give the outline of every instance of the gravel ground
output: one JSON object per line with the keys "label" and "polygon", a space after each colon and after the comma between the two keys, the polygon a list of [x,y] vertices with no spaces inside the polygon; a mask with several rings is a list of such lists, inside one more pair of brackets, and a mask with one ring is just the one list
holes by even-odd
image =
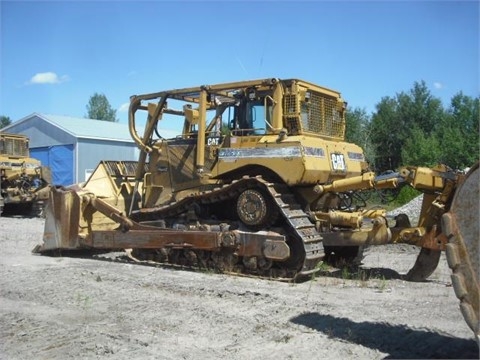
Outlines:
{"label": "gravel ground", "polygon": [[2,247],[0,266],[0,311],[0,359],[104,359],[247,359],[254,358],[277,359],[353,359],[416,358],[479,358],[478,348],[471,331],[463,320],[450,280],[450,273],[443,254],[438,268],[426,283],[405,282],[402,277],[414,263],[418,250],[410,246],[382,246],[369,248],[359,275],[347,274],[339,270],[303,283],[294,284],[201,272],[184,271],[83,258],[49,257],[31,254],[32,247],[42,242],[44,220],[36,218],[2,218],[0,222],[0,240]]}

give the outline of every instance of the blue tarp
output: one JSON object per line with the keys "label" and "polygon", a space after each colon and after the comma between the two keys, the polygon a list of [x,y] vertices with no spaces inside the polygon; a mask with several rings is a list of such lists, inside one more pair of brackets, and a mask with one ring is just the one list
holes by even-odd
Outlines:
{"label": "blue tarp", "polygon": [[42,165],[50,167],[53,185],[63,185],[65,186],[73,184],[74,180],[73,163],[74,163],[73,152],[73,145],[58,145],[54,146],[35,148],[30,149],[31,156],[41,161]]}

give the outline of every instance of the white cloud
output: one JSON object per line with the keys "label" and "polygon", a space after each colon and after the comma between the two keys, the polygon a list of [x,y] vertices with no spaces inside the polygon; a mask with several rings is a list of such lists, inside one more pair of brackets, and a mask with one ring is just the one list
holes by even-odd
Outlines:
{"label": "white cloud", "polygon": [[69,80],[69,79],[68,75],[64,75],[60,77],[55,73],[53,72],[44,72],[42,73],[38,73],[33,76],[28,82],[28,84],[58,84]]}
{"label": "white cloud", "polygon": [[130,103],[128,102],[121,104],[120,107],[118,109],[119,112],[127,112],[129,108]]}
{"label": "white cloud", "polygon": [[436,90],[437,89],[443,89],[444,87],[444,85],[442,83],[438,82],[434,82],[434,84],[433,84]]}

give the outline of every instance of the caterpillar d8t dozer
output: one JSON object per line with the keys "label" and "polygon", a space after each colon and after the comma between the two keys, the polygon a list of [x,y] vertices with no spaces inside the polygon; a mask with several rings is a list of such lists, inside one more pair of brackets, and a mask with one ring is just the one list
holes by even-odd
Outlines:
{"label": "caterpillar d8t dozer", "polygon": [[[163,91],[131,97],[129,112],[129,130],[141,151],[138,162],[102,161],[85,185],[51,189],[47,211],[43,244],[34,250],[42,254],[128,249],[129,256],[135,260],[281,279],[292,279],[314,273],[322,261],[358,262],[365,246],[392,243],[406,243],[419,246],[420,253],[408,277],[413,280],[424,280],[436,269],[442,250],[446,250],[453,273],[453,283],[466,319],[472,329],[478,334],[479,275],[478,228],[478,164],[467,174],[453,171],[442,165],[432,168],[406,167],[385,176],[377,176],[369,170],[360,146],[344,141],[346,104],[338,92],[300,80],[263,79]],[[352,201],[361,190],[397,188],[402,185],[409,185],[425,193],[419,223],[413,227],[406,215],[398,216],[394,224],[390,224],[383,209],[365,209]],[[163,138],[160,123],[175,119],[184,125],[182,133],[174,138]],[[137,129],[140,119],[145,120],[145,130],[140,135]]]}

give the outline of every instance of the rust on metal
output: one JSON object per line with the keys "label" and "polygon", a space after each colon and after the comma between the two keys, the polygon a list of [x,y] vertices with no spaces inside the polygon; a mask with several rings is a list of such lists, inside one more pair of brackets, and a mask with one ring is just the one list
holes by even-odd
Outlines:
{"label": "rust on metal", "polygon": [[435,224],[430,231],[425,234],[422,238],[422,247],[427,248],[434,250],[445,251],[446,247],[446,244],[448,240],[444,233],[440,233],[437,231],[437,227]]}
{"label": "rust on metal", "polygon": [[78,248],[78,235],[80,219],[80,199],[75,191],[66,189],[56,188],[52,188],[49,199],[49,203],[45,210],[46,214],[45,228],[43,237],[44,243],[42,247],[43,250],[64,249],[74,249]]}
{"label": "rust on metal", "polygon": [[290,254],[289,246],[285,242],[285,236],[271,232],[264,232],[252,233],[240,231],[237,232],[240,245],[237,252],[238,256],[264,256],[267,258],[278,260],[286,260]]}
{"label": "rust on metal", "polygon": [[221,233],[201,231],[182,231],[159,229],[154,230],[131,230],[127,232],[123,232],[115,230],[99,231],[93,231],[90,236],[80,243],[82,246],[103,249],[143,248],[144,249],[156,249],[164,247],[179,248],[195,248],[201,250],[217,251],[223,247],[221,240]]}

